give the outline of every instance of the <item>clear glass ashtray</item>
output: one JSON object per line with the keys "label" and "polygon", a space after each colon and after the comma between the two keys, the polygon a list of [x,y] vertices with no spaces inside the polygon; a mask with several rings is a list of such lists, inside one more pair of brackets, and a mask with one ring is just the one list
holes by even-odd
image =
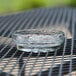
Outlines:
{"label": "clear glass ashtray", "polygon": [[12,36],[13,40],[17,46],[17,49],[22,51],[31,52],[31,51],[35,53],[40,52],[48,52],[46,51],[50,52],[54,51],[60,48],[61,46],[64,42],[65,36],[64,32],[57,30],[51,30],[47,29],[49,30],[43,29],[27,29],[23,30],[18,30],[14,32]]}

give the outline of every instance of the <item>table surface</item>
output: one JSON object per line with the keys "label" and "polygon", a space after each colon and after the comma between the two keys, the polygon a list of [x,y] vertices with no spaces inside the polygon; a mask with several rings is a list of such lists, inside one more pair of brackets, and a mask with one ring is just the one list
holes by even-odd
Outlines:
{"label": "table surface", "polygon": [[[76,50],[75,46],[76,40],[75,41],[76,35],[75,36],[76,29],[76,25],[75,27],[76,21],[76,9],[74,8],[64,7],[58,8],[41,8],[22,12],[9,15],[4,16],[0,16],[0,76],[9,74],[11,76],[28,76],[32,75],[33,76],[50,76],[76,76],[76,64],[75,66],[76,60],[76,54],[75,50]],[[30,52],[29,53],[18,51],[16,48],[16,47],[12,41],[12,39],[11,37],[14,31],[18,30],[34,28],[39,28],[37,29],[44,28],[49,28],[49,29],[53,28],[56,27],[56,29],[59,29],[65,32],[65,35],[68,37],[65,39],[64,46],[59,50],[54,52],[40,53],[35,53],[37,54]]]}

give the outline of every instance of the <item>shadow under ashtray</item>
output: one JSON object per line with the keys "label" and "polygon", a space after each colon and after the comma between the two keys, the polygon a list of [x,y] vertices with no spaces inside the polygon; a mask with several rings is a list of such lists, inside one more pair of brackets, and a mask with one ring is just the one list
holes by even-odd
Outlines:
{"label": "shadow under ashtray", "polygon": [[1,71],[0,76],[14,76],[14,75],[6,73],[7,72],[2,72]]}

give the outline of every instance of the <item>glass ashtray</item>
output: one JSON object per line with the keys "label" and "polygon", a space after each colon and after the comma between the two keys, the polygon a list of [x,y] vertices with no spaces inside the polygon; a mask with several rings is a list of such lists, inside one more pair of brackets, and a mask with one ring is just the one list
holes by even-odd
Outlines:
{"label": "glass ashtray", "polygon": [[13,40],[17,46],[17,49],[22,51],[31,52],[31,51],[35,53],[40,52],[48,52],[46,51],[50,52],[55,51],[61,47],[61,46],[64,42],[65,36],[64,32],[57,30],[53,30],[49,29],[51,30],[47,29],[49,30],[43,29],[27,29],[23,30],[18,30],[14,32],[12,36]]}

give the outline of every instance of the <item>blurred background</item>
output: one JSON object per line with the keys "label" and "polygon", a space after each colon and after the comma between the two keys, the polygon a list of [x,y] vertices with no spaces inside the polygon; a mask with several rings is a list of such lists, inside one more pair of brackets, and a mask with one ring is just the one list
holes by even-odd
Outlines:
{"label": "blurred background", "polygon": [[32,9],[42,7],[48,7],[49,8],[50,7],[63,6],[75,7],[76,5],[76,0],[0,0],[0,14],[10,13],[20,11]]}

